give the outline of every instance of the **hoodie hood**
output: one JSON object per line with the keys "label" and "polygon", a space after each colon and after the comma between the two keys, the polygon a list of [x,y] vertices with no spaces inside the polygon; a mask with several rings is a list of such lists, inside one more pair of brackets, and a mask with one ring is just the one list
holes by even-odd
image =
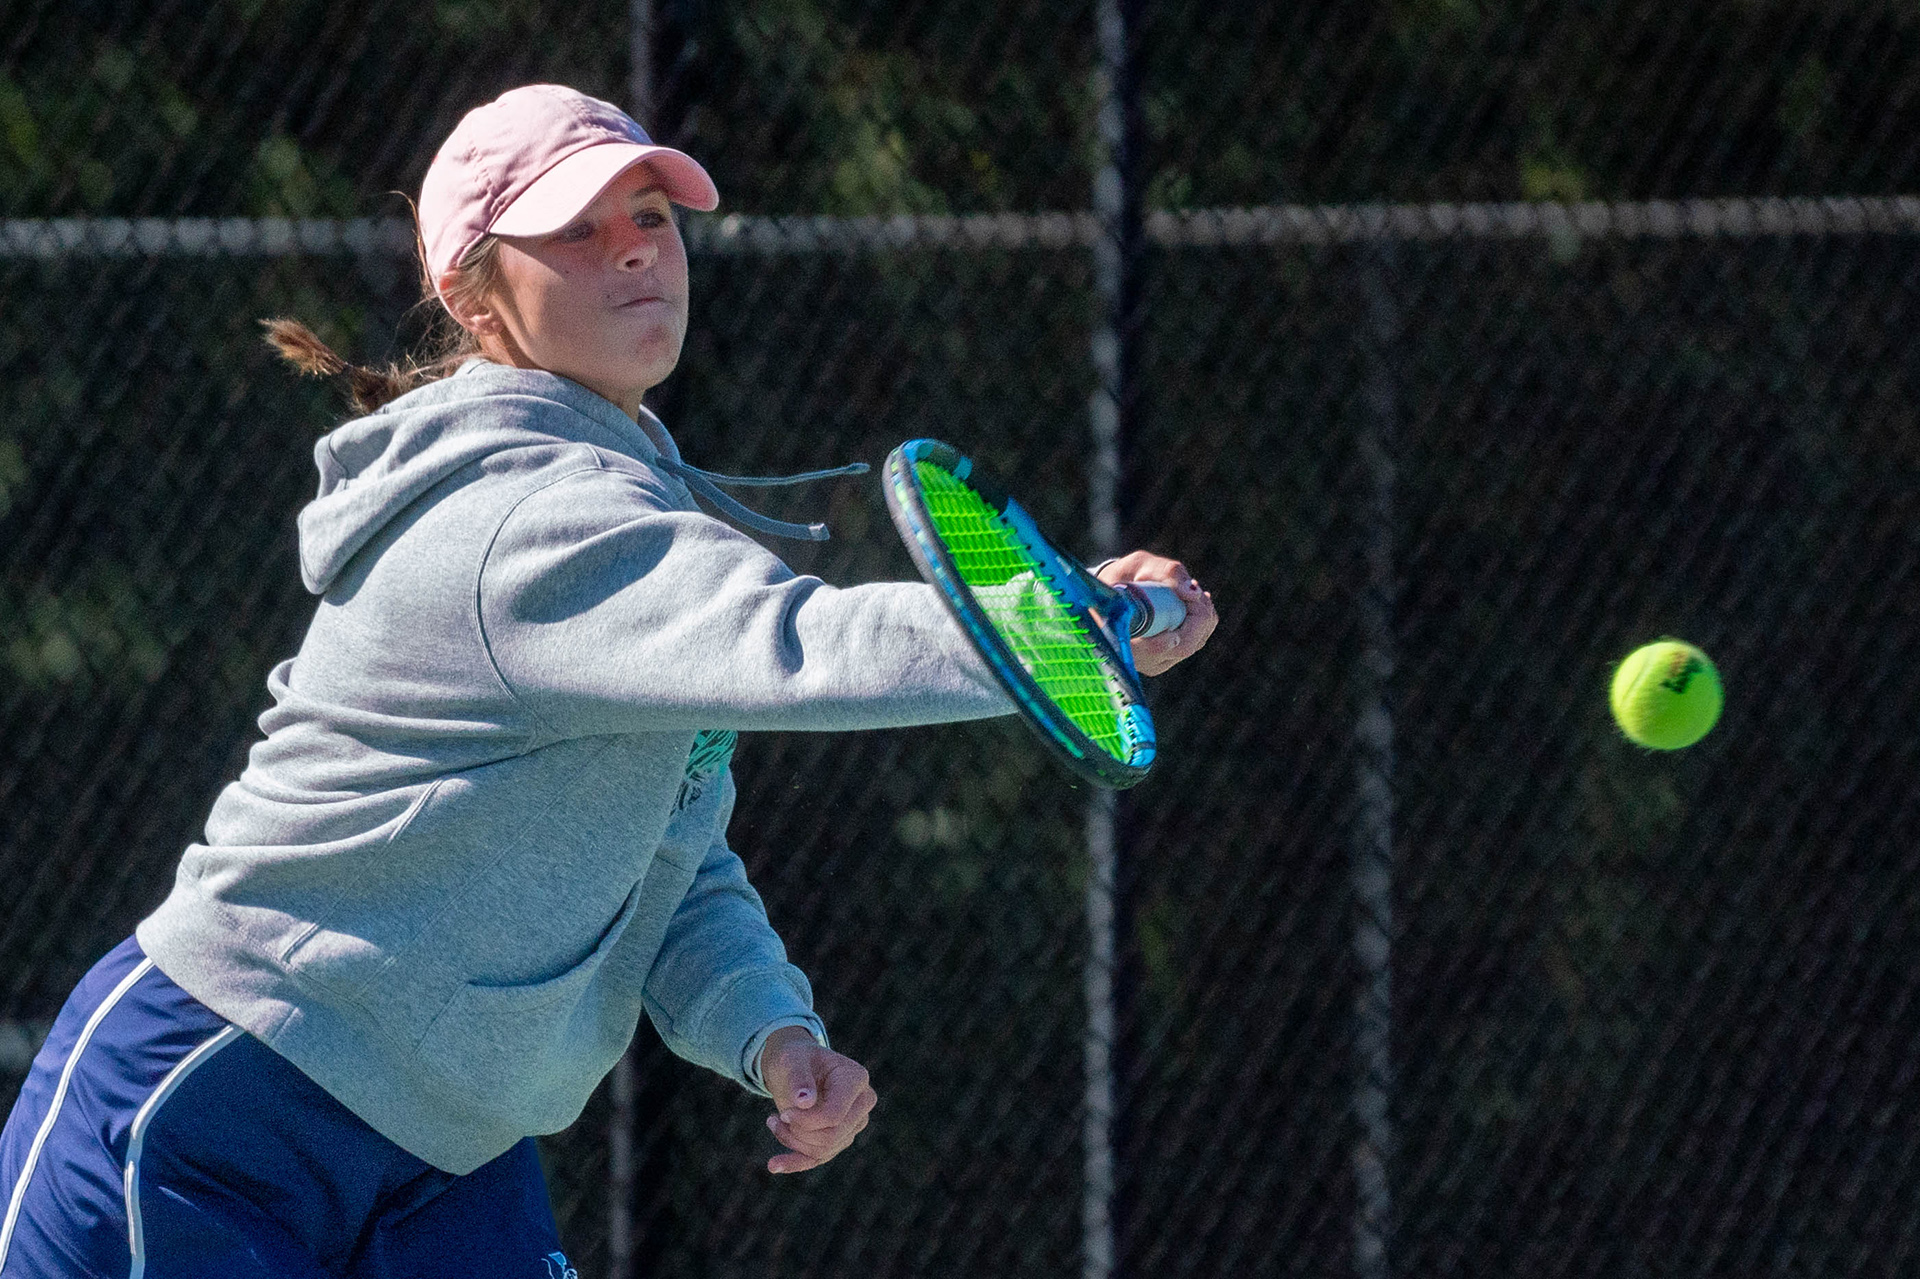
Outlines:
{"label": "hoodie hood", "polygon": [[[633,421],[612,403],[575,382],[546,371],[514,368],[475,358],[452,375],[404,395],[373,414],[347,422],[316,442],[319,491],[298,517],[300,567],[305,587],[315,595],[324,595],[354,555],[414,501],[460,469],[505,449],[550,446],[561,439],[611,449],[676,470],[681,464],[677,448],[662,424],[643,410],[642,422]],[[553,413],[556,403],[571,412]]]}

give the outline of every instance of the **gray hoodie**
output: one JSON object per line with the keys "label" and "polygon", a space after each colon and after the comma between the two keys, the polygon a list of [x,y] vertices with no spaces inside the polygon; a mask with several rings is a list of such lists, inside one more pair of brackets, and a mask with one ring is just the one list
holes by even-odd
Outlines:
{"label": "gray hoodie", "polygon": [[772,1029],[802,1024],[825,1042],[805,977],[791,964],[725,835],[735,795],[728,766],[736,730],[841,730],[944,722],[1006,713],[1009,704],[928,587],[902,583],[836,589],[791,571],[754,541],[695,508],[673,440],[650,414],[640,422],[561,376],[477,362],[332,432],[317,445],[320,494],[299,516],[301,572],[321,602],[299,652],[270,673],[271,707],[245,770],[216,800],[202,842],[185,851],[171,895],[136,931],[159,969],[216,1012],[269,1044],[390,1140],[451,1173],[469,1172],[522,1138],[566,1127],[627,1046],[643,1006],[674,1053],[758,1090],[757,1051]]}

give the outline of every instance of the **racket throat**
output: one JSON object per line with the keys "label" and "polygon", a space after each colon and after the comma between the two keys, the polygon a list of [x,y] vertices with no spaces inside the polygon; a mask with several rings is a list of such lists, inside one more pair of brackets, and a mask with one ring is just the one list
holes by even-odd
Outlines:
{"label": "racket throat", "polygon": [[1020,502],[1010,497],[1005,502],[1000,516],[1031,556],[1037,572],[1069,602],[1084,609],[1094,625],[1095,634],[1133,680],[1139,679],[1133,661],[1129,633],[1136,605],[1124,592],[1105,585],[1083,566],[1056,551]]}

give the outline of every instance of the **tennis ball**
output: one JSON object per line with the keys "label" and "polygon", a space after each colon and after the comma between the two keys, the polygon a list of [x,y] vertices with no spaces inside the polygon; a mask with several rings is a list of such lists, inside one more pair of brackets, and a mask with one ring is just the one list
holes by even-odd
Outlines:
{"label": "tennis ball", "polygon": [[1716,668],[1703,651],[1685,642],[1667,639],[1645,645],[1629,655],[1614,673],[1609,698],[1614,718],[1627,737],[1638,744],[1660,750],[1678,750],[1699,741],[1715,724],[1723,706],[1723,691]]}

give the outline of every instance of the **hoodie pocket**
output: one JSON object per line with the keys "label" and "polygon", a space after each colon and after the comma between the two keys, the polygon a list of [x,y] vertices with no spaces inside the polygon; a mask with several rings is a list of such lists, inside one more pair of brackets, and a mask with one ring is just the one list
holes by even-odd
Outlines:
{"label": "hoodie pocket", "polygon": [[462,983],[427,1027],[416,1048],[421,1061],[460,1094],[485,1099],[488,1108],[515,1114],[535,1133],[570,1122],[589,1091],[623,1051],[639,1012],[606,1007],[606,990],[595,982],[608,955],[619,944],[641,901],[641,885],[635,886],[591,953],[573,967],[553,977],[526,984]]}

